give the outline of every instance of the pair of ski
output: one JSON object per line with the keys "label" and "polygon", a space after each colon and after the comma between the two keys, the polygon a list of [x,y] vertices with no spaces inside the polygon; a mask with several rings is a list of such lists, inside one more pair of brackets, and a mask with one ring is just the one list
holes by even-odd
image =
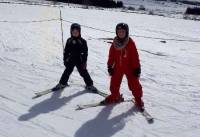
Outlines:
{"label": "pair of ski", "polygon": [[[104,104],[101,102],[95,102],[97,103],[93,103],[82,105],[81,104],[77,105],[77,109],[75,110],[81,110],[90,108],[95,107],[102,106],[106,106],[106,104]],[[54,92],[61,92],[59,91],[63,89],[57,90],[53,90],[53,87],[52,89],[48,89],[40,92],[35,93],[35,96],[31,99],[35,99],[47,94]],[[141,108],[143,109],[138,109],[139,113],[140,111],[141,113],[149,123],[153,123],[154,119],[146,110],[145,108]],[[98,90],[92,90],[94,91],[88,90],[87,89],[88,93],[93,93],[98,94],[104,97],[106,97],[109,95],[105,93]],[[134,99],[127,99],[122,102],[118,102],[120,103],[127,102],[133,102],[135,105],[135,103]]]}
{"label": "pair of ski", "polygon": [[[106,106],[106,104],[104,104],[101,102],[96,102],[98,103],[94,103],[82,105],[77,105],[77,109],[75,110],[81,110],[90,108],[95,107],[102,106]],[[144,116],[148,123],[153,123],[154,122],[154,118],[147,112],[145,108],[138,109],[137,107],[138,112],[139,112]],[[135,104],[135,103],[134,99],[127,99],[122,102],[119,102],[118,105],[120,103],[127,102],[131,102]],[[117,104],[118,103],[112,103],[114,104],[108,104],[111,105]]]}
{"label": "pair of ski", "polygon": [[[52,89],[48,89],[40,92],[36,92],[35,94],[36,95],[31,98],[34,99],[35,99],[47,94],[54,92],[58,92],[64,89],[64,88],[57,90],[52,90],[55,88],[50,88]],[[100,95],[104,97],[105,97],[109,94],[107,94],[98,90],[87,90],[87,89],[85,90],[89,92],[87,93],[95,93]]]}

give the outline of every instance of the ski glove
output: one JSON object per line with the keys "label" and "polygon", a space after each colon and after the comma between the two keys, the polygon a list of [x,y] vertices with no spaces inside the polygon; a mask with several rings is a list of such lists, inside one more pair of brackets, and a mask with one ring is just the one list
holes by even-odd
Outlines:
{"label": "ski glove", "polygon": [[114,73],[114,68],[113,70],[112,66],[108,66],[108,72],[111,77]]}
{"label": "ski glove", "polygon": [[140,67],[135,69],[134,68],[133,75],[138,78],[139,78],[141,73],[141,68]]}
{"label": "ski glove", "polygon": [[66,67],[69,61],[70,57],[68,57],[68,58],[63,60],[63,62],[65,66]]}

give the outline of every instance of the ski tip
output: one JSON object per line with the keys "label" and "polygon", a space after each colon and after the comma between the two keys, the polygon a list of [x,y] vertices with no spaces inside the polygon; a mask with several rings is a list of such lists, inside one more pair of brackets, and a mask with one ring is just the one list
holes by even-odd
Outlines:
{"label": "ski tip", "polygon": [[154,118],[150,118],[148,120],[147,118],[147,122],[150,124],[153,124],[154,122]]}
{"label": "ski tip", "polygon": [[82,108],[77,108],[74,110],[78,111],[83,109]]}
{"label": "ski tip", "polygon": [[83,108],[81,106],[77,105],[77,108],[74,110],[82,110]]}
{"label": "ski tip", "polygon": [[34,99],[35,99],[41,96],[42,95],[35,95],[35,96],[31,98]]}

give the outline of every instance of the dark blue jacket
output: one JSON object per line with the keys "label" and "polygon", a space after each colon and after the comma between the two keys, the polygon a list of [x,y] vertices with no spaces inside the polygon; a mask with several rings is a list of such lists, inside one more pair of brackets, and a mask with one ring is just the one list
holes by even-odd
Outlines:
{"label": "dark blue jacket", "polygon": [[72,61],[74,63],[85,63],[87,62],[88,50],[87,44],[86,40],[81,37],[76,38],[72,37],[70,37],[67,41],[65,46],[64,53],[64,63],[66,62],[70,62]]}

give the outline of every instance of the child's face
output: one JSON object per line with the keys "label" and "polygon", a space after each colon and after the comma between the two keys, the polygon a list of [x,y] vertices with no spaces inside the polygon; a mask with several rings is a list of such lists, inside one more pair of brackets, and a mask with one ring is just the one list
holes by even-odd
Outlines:
{"label": "child's face", "polygon": [[80,33],[78,29],[74,29],[72,32],[72,36],[75,37],[79,37],[80,35]]}
{"label": "child's face", "polygon": [[120,30],[117,30],[117,34],[120,39],[122,39],[126,37],[126,30],[122,29],[118,29]]}

